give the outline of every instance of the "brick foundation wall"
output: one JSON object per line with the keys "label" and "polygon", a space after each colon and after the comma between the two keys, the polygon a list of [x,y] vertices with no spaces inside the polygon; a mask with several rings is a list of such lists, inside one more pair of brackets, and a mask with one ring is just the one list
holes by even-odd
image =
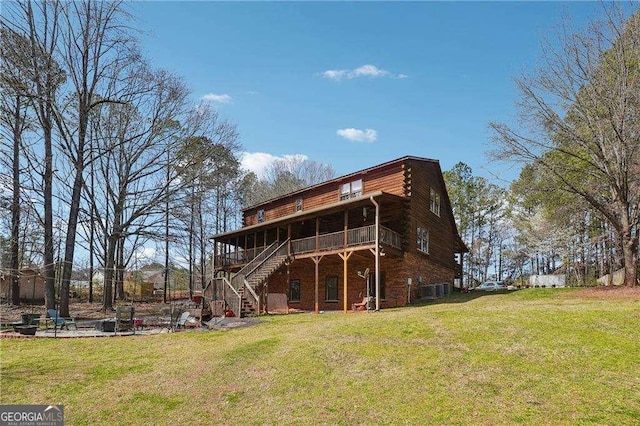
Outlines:
{"label": "brick foundation wall", "polygon": [[[406,253],[401,257],[381,257],[380,264],[381,274],[384,278],[384,297],[381,301],[381,307],[386,308],[407,305],[407,278],[412,277],[411,294],[411,301],[417,300],[419,293],[418,277],[422,277],[422,284],[445,282],[453,283],[454,271],[434,263],[430,261],[428,257],[415,253]],[[289,282],[293,280],[300,280],[300,302],[289,302],[289,307],[305,310],[315,310],[315,265],[313,261],[308,259],[298,259],[291,263],[288,274],[286,265],[282,267],[271,276],[268,281],[268,292],[289,294]],[[338,255],[324,256],[319,264],[318,297],[319,310],[343,310],[343,261]],[[347,286],[347,307],[350,311],[352,303],[361,302],[366,293],[366,281],[358,275],[358,271],[364,271],[367,267],[373,274],[375,267],[373,256],[366,252],[352,254],[348,261]],[[337,277],[338,287],[338,301],[326,301],[326,278],[330,276]]]}

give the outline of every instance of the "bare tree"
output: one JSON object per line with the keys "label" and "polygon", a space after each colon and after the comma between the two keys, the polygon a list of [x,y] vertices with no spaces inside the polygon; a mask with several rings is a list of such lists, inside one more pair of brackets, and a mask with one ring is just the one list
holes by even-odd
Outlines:
{"label": "bare tree", "polygon": [[[184,230],[188,249],[186,254],[189,264],[190,292],[196,288],[195,283],[199,281],[199,288],[204,288],[207,271],[207,262],[208,236],[218,232],[225,227],[225,206],[229,199],[239,190],[240,164],[238,157],[240,150],[239,138],[236,126],[221,118],[216,111],[205,105],[201,105],[197,107],[199,122],[197,135],[183,140],[180,149],[176,154],[180,162],[177,166],[184,178],[191,183],[185,188],[184,198],[186,207],[181,214],[173,215]],[[182,164],[190,165],[186,169]]]}
{"label": "bare tree", "polygon": [[[92,219],[106,236],[104,263],[105,272],[104,307],[111,308],[113,301],[114,268],[121,272],[124,267],[124,245],[127,241],[136,245],[136,238],[160,238],[164,233],[161,219],[167,199],[175,196],[187,183],[172,166],[167,177],[167,161],[176,161],[166,152],[175,152],[174,145],[184,136],[183,127],[174,119],[185,115],[185,102],[188,92],[181,80],[165,72],[153,72],[141,64],[129,68],[129,73],[125,81],[130,88],[123,104],[103,104],[100,108],[101,113],[96,131],[104,142],[96,154],[97,168],[96,186],[88,200],[93,204],[89,208],[98,215]],[[85,191],[90,190],[85,184]]]}
{"label": "bare tree", "polygon": [[68,315],[69,287],[73,266],[78,221],[81,208],[81,195],[84,185],[84,175],[87,164],[87,136],[91,110],[105,103],[120,102],[125,93],[119,93],[117,89],[128,86],[114,84],[114,80],[121,79],[120,71],[139,59],[129,28],[124,25],[125,14],[122,1],[103,1],[66,2],[62,12],[64,29],[61,33],[61,41],[59,45],[60,56],[68,74],[73,96],[67,106],[67,113],[64,118],[58,116],[57,124],[62,138],[63,148],[62,152],[67,154],[74,169],[73,174],[65,243],[60,295],[60,310],[62,315]]}
{"label": "bare tree", "polygon": [[296,155],[285,157],[277,160],[270,164],[266,171],[265,176],[259,179],[255,174],[249,174],[245,179],[245,186],[248,190],[244,194],[243,205],[249,206],[299,190],[303,188],[329,180],[335,177],[335,171],[332,166],[313,161],[302,155]]}
{"label": "bare tree", "polygon": [[556,190],[569,192],[583,199],[608,222],[617,234],[619,248],[624,255],[625,285],[634,286],[637,280],[638,243],[640,218],[640,148],[638,144],[640,129],[640,13],[627,18],[621,5],[617,3],[603,3],[604,19],[595,21],[582,33],[573,31],[568,20],[563,23],[557,40],[549,41],[544,45],[541,68],[534,74],[518,78],[516,82],[521,92],[519,107],[522,126],[517,128],[497,123],[491,123],[500,156],[516,161],[533,162],[547,170]]}
{"label": "bare tree", "polygon": [[[2,146],[6,137],[9,142],[7,152],[11,152],[10,158],[3,157],[0,161],[9,163],[12,177],[12,196],[10,204],[11,216],[10,260],[11,292],[11,301],[15,306],[20,304],[19,290],[20,252],[21,200],[21,178],[22,168],[21,163],[23,136],[29,127],[28,108],[28,99],[25,95],[25,86],[29,85],[28,78],[19,72],[22,67],[16,66],[26,59],[21,53],[28,44],[28,40],[5,29],[0,27],[0,129],[3,129]],[[3,210],[5,205],[0,205]]]}
{"label": "bare tree", "polygon": [[32,163],[31,168],[32,173],[41,175],[42,181],[42,200],[43,204],[42,221],[44,233],[43,266],[45,278],[45,300],[47,308],[53,308],[55,304],[55,287],[53,217],[53,143],[57,100],[60,88],[66,77],[55,57],[59,39],[60,21],[62,6],[57,2],[44,2],[34,3],[27,1],[20,1],[5,5],[5,13],[0,19],[4,31],[13,35],[9,40],[26,40],[26,43],[14,43],[12,57],[19,59],[14,63],[14,80],[25,83],[15,88],[28,98],[38,119],[39,129],[42,135],[43,153],[39,161],[35,156],[31,156]]}

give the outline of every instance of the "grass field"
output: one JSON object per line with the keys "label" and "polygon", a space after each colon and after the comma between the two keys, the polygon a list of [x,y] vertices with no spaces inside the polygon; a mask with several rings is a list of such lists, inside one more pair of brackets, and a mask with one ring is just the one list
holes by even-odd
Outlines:
{"label": "grass field", "polygon": [[0,339],[1,404],[64,404],[66,424],[165,424],[169,425],[260,424],[575,424],[640,425],[640,297],[585,296],[583,291],[568,289],[531,289],[508,293],[482,295],[457,294],[437,303],[373,313],[298,314],[262,317],[259,325],[222,332],[190,332],[117,338],[70,339]]}

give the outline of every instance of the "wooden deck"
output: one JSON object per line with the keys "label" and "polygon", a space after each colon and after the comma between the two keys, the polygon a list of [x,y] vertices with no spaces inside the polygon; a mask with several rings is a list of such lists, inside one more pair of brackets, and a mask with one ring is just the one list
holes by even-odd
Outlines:
{"label": "wooden deck", "polygon": [[[292,240],[290,244],[289,256],[306,256],[314,254],[323,254],[328,252],[361,250],[375,245],[375,224],[362,227],[347,229],[345,238],[345,231],[336,232]],[[248,263],[265,250],[265,246],[244,250],[240,250],[215,257],[215,268],[221,268],[242,265]],[[400,234],[381,225],[379,236],[380,244],[402,251],[402,238]]]}

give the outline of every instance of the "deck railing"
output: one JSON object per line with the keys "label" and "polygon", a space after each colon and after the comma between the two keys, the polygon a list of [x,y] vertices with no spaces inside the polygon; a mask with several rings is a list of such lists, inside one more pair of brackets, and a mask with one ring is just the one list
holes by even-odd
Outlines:
{"label": "deck railing", "polygon": [[381,226],[380,231],[380,240],[382,243],[395,248],[400,249],[402,248],[402,239],[400,234],[385,227]]}
{"label": "deck railing", "polygon": [[[337,250],[345,247],[344,231],[335,232],[293,240],[291,240],[291,254],[304,254],[319,251]],[[268,247],[261,246],[256,248],[241,250],[234,252],[216,256],[215,267],[234,265],[233,264],[239,265],[260,262],[265,254]],[[375,224],[347,230],[347,242],[346,247],[354,247],[372,244],[375,242]],[[402,249],[402,238],[400,234],[381,225],[379,238],[381,243],[398,249]]]}
{"label": "deck railing", "polygon": [[215,263],[216,267],[223,266],[237,265],[241,264],[245,264],[251,261],[255,258],[267,248],[265,246],[262,246],[249,249],[239,249],[236,251],[229,253],[217,255],[215,257]]}
{"label": "deck railing", "polygon": [[[292,254],[300,254],[311,253],[317,251],[322,251],[339,249],[345,247],[344,235],[344,231],[341,231],[332,233],[319,235],[316,240],[315,236],[290,241]],[[347,247],[352,247],[371,244],[375,243],[375,225],[368,226],[347,230]],[[395,248],[401,249],[402,239],[400,234],[388,228],[380,226],[380,242]]]}

